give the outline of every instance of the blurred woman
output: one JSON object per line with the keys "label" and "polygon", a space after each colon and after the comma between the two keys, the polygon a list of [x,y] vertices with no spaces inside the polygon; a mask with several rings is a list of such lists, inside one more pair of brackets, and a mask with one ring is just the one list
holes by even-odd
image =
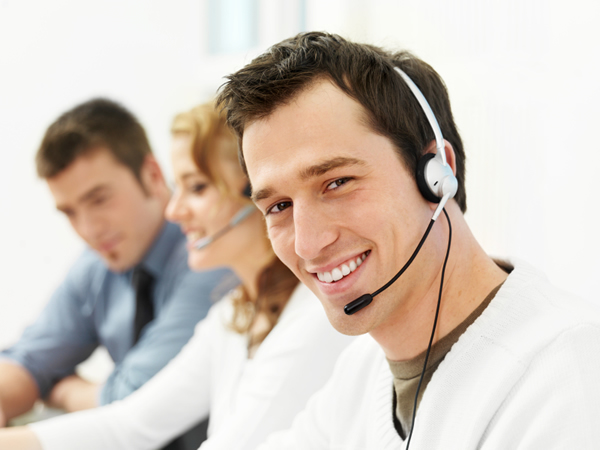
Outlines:
{"label": "blurred woman", "polygon": [[248,198],[248,182],[237,160],[237,144],[227,128],[223,117],[216,113],[211,102],[175,117],[172,128],[173,142],[172,159],[177,187],[167,210],[167,218],[179,223],[188,240],[189,266],[197,270],[229,265],[241,281],[241,285],[213,307],[205,320],[199,323],[191,340],[165,368],[144,386],[124,400],[101,408],[63,416],[19,429],[0,430],[0,448],[57,450],[104,449],[117,450],[152,449],[162,446],[210,414],[208,437],[200,449],[250,449],[261,443],[271,432],[287,428],[311,395],[325,383],[340,352],[352,339],[336,333],[329,323],[319,302],[275,256],[268,241],[263,218]]}

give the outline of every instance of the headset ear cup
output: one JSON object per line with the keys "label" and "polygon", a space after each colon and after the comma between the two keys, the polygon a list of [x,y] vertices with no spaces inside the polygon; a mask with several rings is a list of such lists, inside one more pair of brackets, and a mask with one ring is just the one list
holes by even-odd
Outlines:
{"label": "headset ear cup", "polygon": [[441,198],[436,195],[431,189],[428,185],[426,175],[427,165],[431,159],[432,159],[437,155],[434,153],[426,153],[419,159],[417,167],[416,179],[418,187],[420,191],[424,198],[430,202],[435,203],[440,203]]}

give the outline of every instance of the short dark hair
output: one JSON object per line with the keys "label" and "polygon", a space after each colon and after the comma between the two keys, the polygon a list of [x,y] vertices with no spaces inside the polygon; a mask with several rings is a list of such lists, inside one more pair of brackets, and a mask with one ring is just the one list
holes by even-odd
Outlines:
{"label": "short dark hair", "polygon": [[152,152],[145,131],[134,115],[121,105],[108,99],[98,98],[83,103],[62,114],[47,130],[36,155],[36,166],[38,175],[45,179],[53,177],[68,167],[76,158],[100,147],[106,147],[118,161],[130,169],[138,180],[145,157]]}
{"label": "short dark hair", "polygon": [[433,68],[407,51],[389,52],[373,45],[353,43],[337,35],[323,32],[306,32],[275,45],[242,69],[227,77],[226,83],[221,87],[217,100],[218,104],[227,111],[227,120],[239,139],[239,154],[242,165],[246,171],[241,143],[245,127],[254,121],[267,117],[278,107],[289,102],[319,79],[328,79],[348,95],[362,105],[366,113],[366,122],[373,131],[386,137],[397,147],[400,157],[415,177],[418,161],[427,146],[435,137],[425,115],[410,89],[396,72],[394,66],[401,68],[419,87],[430,104],[440,125],[444,138],[450,142],[456,155],[456,168],[458,183],[458,191],[455,198],[462,211],[466,212],[465,171],[465,155],[462,141],[454,121],[446,86],[441,78]]}

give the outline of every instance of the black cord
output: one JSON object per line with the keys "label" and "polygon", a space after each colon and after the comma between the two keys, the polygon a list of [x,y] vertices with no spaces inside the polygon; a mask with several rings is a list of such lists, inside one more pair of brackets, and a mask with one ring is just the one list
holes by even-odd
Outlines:
{"label": "black cord", "polygon": [[424,376],[427,366],[427,364],[434,337],[440,309],[443,286],[445,272],[451,246],[452,230],[451,223],[448,215],[444,207],[443,211],[448,222],[449,233],[448,240],[448,245],[441,276],[439,292],[435,316],[432,331],[429,342],[422,371],[420,377],[415,396],[410,432],[408,438],[406,450],[408,450],[410,445],[415,423],[418,398]]}
{"label": "black cord", "polygon": [[420,250],[427,238],[435,222],[432,218],[425,232],[413,253],[409,259],[398,273],[390,280],[383,286],[373,293],[371,296],[374,297],[385,290],[397,280],[407,269],[412,263],[418,254]]}
{"label": "black cord", "polygon": [[383,286],[371,294],[365,294],[344,306],[344,311],[347,315],[351,315],[359,311],[370,304],[375,296],[376,296],[385,290],[390,286],[406,271],[418,254],[432,228],[436,221],[432,218],[425,232],[413,253],[409,259],[398,273]]}

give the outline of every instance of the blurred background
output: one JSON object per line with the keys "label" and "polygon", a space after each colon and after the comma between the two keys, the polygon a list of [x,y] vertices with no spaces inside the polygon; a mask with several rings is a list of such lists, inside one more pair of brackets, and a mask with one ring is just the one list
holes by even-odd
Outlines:
{"label": "blurred background", "polygon": [[169,179],[169,127],[173,115],[211,97],[223,81],[223,76],[238,69],[273,44],[300,31],[322,30],[392,49],[408,49],[432,65],[446,81],[467,152],[468,222],[485,249],[494,256],[516,256],[537,265],[559,286],[600,304],[595,277],[600,273],[596,191],[600,159],[596,132],[600,121],[599,2],[592,0],[509,0],[482,2],[477,0],[169,0],[105,0],[101,2],[77,0],[0,0],[0,348],[16,340],[24,327],[35,318],[83,246],[65,219],[56,211],[45,183],[35,177],[34,154],[47,126],[65,110],[94,96],[105,96],[123,103],[138,116]]}

